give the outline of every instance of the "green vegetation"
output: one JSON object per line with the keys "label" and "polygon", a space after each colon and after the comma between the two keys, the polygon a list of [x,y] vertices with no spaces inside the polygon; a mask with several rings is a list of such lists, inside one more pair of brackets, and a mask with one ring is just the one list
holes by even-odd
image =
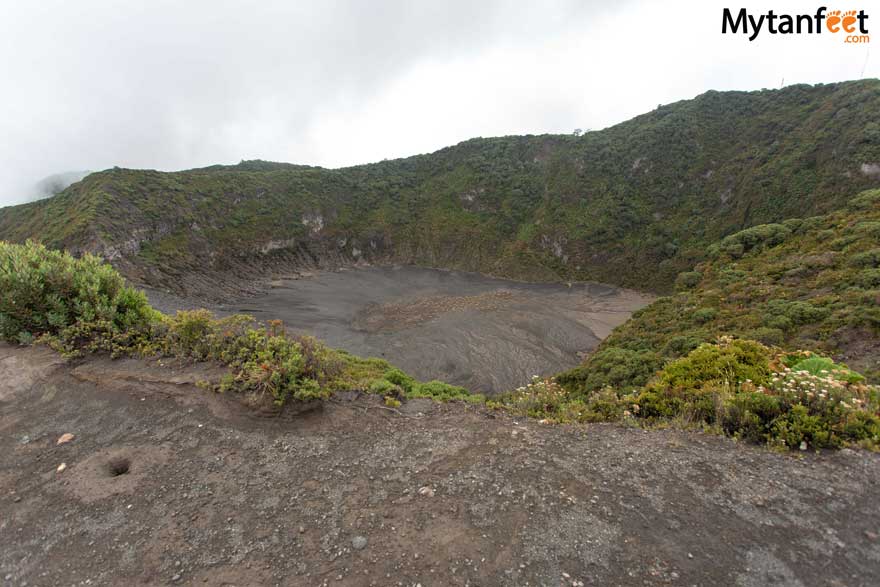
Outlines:
{"label": "green vegetation", "polygon": [[683,357],[669,363],[642,388],[626,392],[607,387],[586,393],[574,394],[568,392],[553,378],[535,380],[529,385],[500,398],[494,405],[520,414],[556,422],[582,422],[615,421],[650,426],[676,426],[726,434],[738,439],[784,448],[831,448],[854,444],[875,450],[880,449],[880,388],[865,384],[862,376],[831,360],[806,351],[791,353],[768,347],[754,341],[724,338],[716,343],[704,343]]}
{"label": "green vegetation", "polygon": [[32,242],[22,245],[0,244],[0,339],[19,344],[44,343],[72,358],[87,352],[108,352],[115,356],[171,357],[190,360],[219,362],[229,367],[229,373],[213,387],[218,391],[236,391],[257,399],[270,398],[279,405],[291,400],[304,401],[323,398],[338,390],[364,389],[380,393],[375,387],[382,382],[393,385],[382,377],[405,378],[415,393],[427,396],[457,397],[435,382],[424,384],[417,382],[380,359],[363,359],[327,347],[313,338],[287,334],[278,320],[262,325],[249,316],[239,315],[218,319],[206,310],[182,311],[173,316],[166,316],[150,307],[144,294],[126,285],[123,279],[113,268],[90,254],[77,259],[65,252],[53,251]]}
{"label": "green vegetation", "polygon": [[401,398],[429,398],[438,401],[460,400],[475,401],[479,402],[485,399],[481,394],[472,394],[462,387],[452,385],[439,381],[419,382],[399,369],[391,368],[384,373],[382,378],[373,383],[370,389],[371,393],[383,394]]}
{"label": "green vegetation", "polygon": [[43,335],[48,335],[71,346],[134,337],[156,319],[158,314],[150,308],[144,294],[126,285],[125,280],[111,267],[96,257],[88,255],[76,260],[70,254],[50,250],[32,243],[20,247],[0,241],[0,338],[26,344]]}
{"label": "green vegetation", "polygon": [[279,406],[290,400],[304,401],[326,398],[338,390],[363,390],[390,398],[430,398],[438,401],[463,400],[480,403],[486,398],[440,381],[420,382],[382,360],[361,358],[330,348],[310,336],[288,335],[280,321],[273,320],[264,325],[243,314],[217,319],[207,310],[180,311],[174,316],[167,316],[149,307],[145,294],[127,285],[117,271],[97,257],[87,254],[79,259],[32,242],[18,246],[0,241],[0,339],[21,344],[42,342],[72,358],[86,352],[108,352],[113,355],[154,356],[217,362],[229,366],[229,373],[213,387],[218,391],[233,391],[259,397],[270,396]]}
{"label": "green vegetation", "polygon": [[844,359],[872,380],[880,379],[880,284],[872,278],[880,260],[879,238],[873,227],[880,226],[880,190],[871,190],[854,197],[843,209],[827,215],[785,221],[784,225],[754,227],[725,238],[693,272],[689,272],[678,292],[641,310],[609,336],[582,366],[559,375],[558,381],[571,392],[583,394],[608,386],[630,390],[643,387],[666,362],[686,355],[703,343],[714,341],[720,334],[753,339],[769,345],[792,349],[805,348]]}

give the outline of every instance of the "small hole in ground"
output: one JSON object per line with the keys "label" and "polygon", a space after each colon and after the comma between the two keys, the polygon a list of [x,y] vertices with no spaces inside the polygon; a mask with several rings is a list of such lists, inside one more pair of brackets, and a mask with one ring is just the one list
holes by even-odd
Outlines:
{"label": "small hole in ground", "polygon": [[111,476],[115,477],[127,474],[130,468],[130,460],[122,457],[116,457],[118,458],[111,459],[108,464],[108,469]]}

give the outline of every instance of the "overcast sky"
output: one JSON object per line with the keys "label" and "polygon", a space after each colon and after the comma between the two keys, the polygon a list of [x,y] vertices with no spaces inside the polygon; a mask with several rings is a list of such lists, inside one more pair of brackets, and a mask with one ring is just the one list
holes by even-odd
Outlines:
{"label": "overcast sky", "polygon": [[[782,84],[832,82],[880,75],[880,54],[866,60],[867,45],[846,45],[832,35],[793,37],[762,35],[751,44],[744,36],[720,34],[722,7],[747,6],[755,12],[813,12],[820,2],[793,1],[732,3],[726,1],[460,0],[243,1],[134,0],[0,0],[0,205],[24,201],[36,181],[51,173],[117,166],[174,170],[256,158],[336,167],[428,152],[473,137],[599,129],[669,102],[693,97],[707,90],[776,88]],[[880,13],[871,15],[868,28],[880,38]]]}

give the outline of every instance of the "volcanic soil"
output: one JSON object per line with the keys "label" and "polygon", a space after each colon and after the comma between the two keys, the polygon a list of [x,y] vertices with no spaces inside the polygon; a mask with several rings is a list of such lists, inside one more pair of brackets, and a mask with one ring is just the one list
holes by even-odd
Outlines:
{"label": "volcanic soil", "polygon": [[[880,457],[863,451],[780,454],[713,436],[669,430],[652,431],[609,425],[560,426],[519,419],[465,404],[412,400],[393,410],[374,397],[344,392],[313,411],[264,417],[245,408],[235,397],[211,394],[193,383],[218,375],[218,367],[100,358],[68,365],[46,348],[0,347],[0,584],[13,586],[96,585],[439,585],[743,585],[873,586],[880,583]],[[57,444],[66,433],[74,439]]]}

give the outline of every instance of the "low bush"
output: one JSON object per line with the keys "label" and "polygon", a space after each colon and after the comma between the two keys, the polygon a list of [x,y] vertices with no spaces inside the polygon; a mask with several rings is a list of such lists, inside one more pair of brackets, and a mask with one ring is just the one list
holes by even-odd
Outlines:
{"label": "low bush", "polygon": [[793,330],[795,326],[795,324],[792,319],[784,315],[769,313],[763,315],[763,323],[769,328],[779,331],[783,333],[787,333]]}
{"label": "low bush", "polygon": [[419,382],[397,368],[389,368],[382,374],[382,378],[375,381],[368,387],[368,392],[388,396],[412,398],[429,398],[437,401],[464,400],[479,403],[485,402],[485,396],[478,394],[472,394],[464,388],[439,381]]}
{"label": "low bush", "polygon": [[747,440],[794,448],[812,447],[817,448],[837,447],[850,443],[859,443],[876,448],[880,442],[880,419],[877,387],[865,385],[862,376],[831,360],[806,351],[787,354],[752,341],[723,339],[719,343],[700,347],[686,357],[668,364],[636,399],[640,417],[653,421],[675,419],[706,427],[718,426],[729,435]]}
{"label": "low bush", "polygon": [[662,365],[662,360],[658,354],[648,351],[637,351],[614,347],[599,349],[590,358],[589,366],[576,368],[558,375],[557,379],[560,385],[575,393],[591,392],[606,386],[629,389],[643,386]]}
{"label": "low bush", "polygon": [[249,316],[238,315],[217,319],[207,310],[179,311],[174,317],[162,316],[153,326],[149,341],[139,346],[137,350],[140,354],[158,354],[201,361],[217,361],[229,366],[231,377],[222,382],[222,389],[255,394],[269,394],[279,406],[290,400],[307,401],[329,397],[328,383],[341,372],[342,359],[333,355],[333,351],[313,339],[292,337],[286,333],[280,321],[270,321],[265,327]]}
{"label": "low bush", "polygon": [[860,267],[873,268],[880,267],[880,249],[875,248],[864,252],[853,255],[849,260],[850,264],[855,267]]}
{"label": "low bush", "polygon": [[430,398],[439,401],[446,401],[458,399],[468,399],[471,395],[465,388],[434,380],[423,383],[416,383],[406,395],[410,398]]}
{"label": "low bush", "polygon": [[828,376],[834,379],[850,383],[863,383],[865,378],[861,375],[852,371],[845,365],[835,363],[832,359],[815,355],[811,353],[794,353],[785,356],[783,360],[786,365],[790,367],[792,371],[799,372],[805,372],[814,376]]}
{"label": "low bush", "polygon": [[720,284],[727,286],[740,283],[748,276],[747,272],[730,267],[726,267],[719,270],[717,274],[717,279]]}
{"label": "low bush", "polygon": [[384,379],[379,379],[372,383],[368,389],[368,392],[372,394],[395,397],[400,394],[401,388],[393,383]]}
{"label": "low bush", "polygon": [[752,227],[725,237],[720,244],[720,250],[733,258],[737,258],[752,250],[775,246],[785,241],[792,233],[792,229],[782,224],[765,224]]}
{"label": "low bush", "polygon": [[675,283],[676,288],[682,290],[692,289],[697,286],[702,278],[702,273],[695,271],[681,272],[677,277]]}
{"label": "low bush", "polygon": [[768,430],[784,411],[780,398],[757,391],[741,391],[737,393],[730,393],[725,396],[719,396],[715,416],[718,424],[725,433],[736,438],[758,443],[766,442]]}
{"label": "low bush", "polygon": [[721,432],[738,439],[787,448],[827,448],[855,444],[874,449],[880,448],[880,389],[866,384],[862,376],[828,358],[805,351],[790,354],[754,341],[723,337],[716,343],[701,345],[685,356],[668,364],[642,389],[627,393],[608,387],[585,393],[570,393],[553,378],[535,378],[530,384],[498,398],[498,404],[512,413],[557,422],[585,422],[610,421],[637,423],[649,426],[674,424]]}
{"label": "low bush", "polygon": [[14,245],[0,241],[0,338],[10,342],[28,343],[40,337],[53,337],[68,349],[97,341],[109,348],[112,340],[129,339],[142,333],[157,319],[158,313],[150,307],[144,294],[126,285],[124,279],[111,267],[92,255],[75,258],[66,252],[55,251],[30,241],[24,245]]}
{"label": "low bush", "polygon": [[693,335],[679,335],[669,339],[662,351],[663,355],[674,357],[679,357],[687,354],[696,348],[705,341],[701,338]]}
{"label": "low bush", "polygon": [[788,320],[791,325],[800,325],[818,322],[826,318],[831,313],[828,309],[823,307],[817,306],[810,302],[802,301],[791,301],[776,299],[769,302],[765,305],[767,323],[769,326],[783,328],[773,321],[783,318]]}
{"label": "low bush", "polygon": [[325,398],[338,389],[364,389],[376,394],[447,399],[461,398],[483,402],[483,396],[471,397],[465,389],[436,381],[421,383],[379,359],[362,359],[328,347],[312,337],[289,335],[279,320],[261,324],[250,316],[238,315],[218,319],[208,310],[182,311],[171,317],[150,308],[145,294],[129,286],[113,268],[94,255],[77,258],[32,242],[21,246],[0,242],[0,339],[15,343],[43,342],[71,357],[89,351],[106,351],[117,355],[162,356],[198,361],[218,361],[230,370],[213,388],[218,391],[235,391],[257,397],[267,396],[280,406],[289,400],[306,401]]}
{"label": "low bush", "polygon": [[725,339],[720,344],[703,344],[685,357],[672,362],[665,367],[658,376],[658,384],[666,388],[683,389],[702,389],[707,386],[736,383],[742,381],[754,381],[760,383],[765,383],[770,374],[767,347],[754,341],[730,339]]}
{"label": "low bush", "polygon": [[568,392],[553,378],[542,378],[535,376],[530,383],[515,390],[499,397],[497,401],[512,412],[519,415],[543,419],[549,418],[564,421],[559,417],[560,411],[570,398]]}
{"label": "low bush", "polygon": [[866,289],[870,289],[880,287],[880,268],[872,268],[868,269],[865,269],[859,272],[856,277],[856,283],[860,286]]}
{"label": "low bush", "polygon": [[854,231],[858,234],[872,238],[880,238],[880,221],[872,220],[860,222],[854,227]]}
{"label": "low bush", "polygon": [[398,368],[392,368],[384,373],[384,379],[398,386],[406,393],[410,393],[418,382]]}
{"label": "low bush", "polygon": [[716,318],[718,313],[716,309],[712,308],[700,308],[693,312],[692,316],[695,322],[699,324],[704,324],[713,320]]}
{"label": "low bush", "polygon": [[867,211],[880,206],[880,188],[863,192],[848,201],[847,207],[853,210],[860,211]]}

